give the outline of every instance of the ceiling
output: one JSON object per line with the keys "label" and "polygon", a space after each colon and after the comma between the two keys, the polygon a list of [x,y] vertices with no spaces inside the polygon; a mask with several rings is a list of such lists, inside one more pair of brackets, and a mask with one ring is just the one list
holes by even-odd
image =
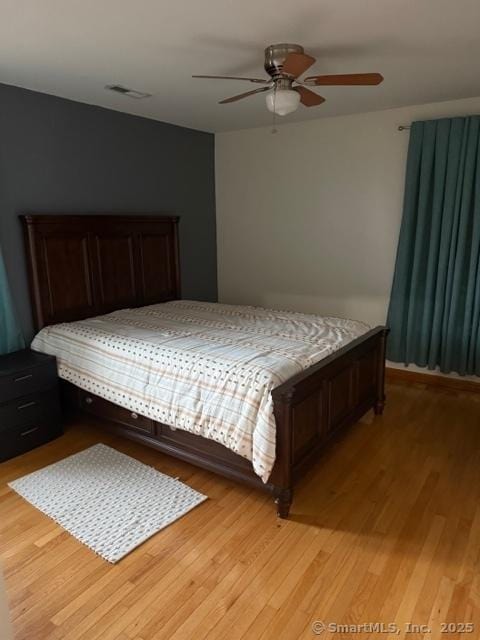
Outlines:
{"label": "ceiling", "polygon": [[[214,132],[266,125],[272,121],[262,94],[231,105],[217,105],[218,100],[254,88],[254,84],[231,81],[190,79],[191,74],[251,75],[263,77],[263,48],[270,43],[290,42],[303,45],[318,61],[306,75],[325,73],[381,72],[386,80],[379,87],[318,87],[327,101],[319,107],[303,108],[283,120],[288,122],[480,95],[480,37],[480,1],[469,0],[255,0],[2,0],[0,31],[0,82],[6,83],[185,126]],[[153,94],[153,98],[137,100],[105,91],[105,84],[117,83]]]}

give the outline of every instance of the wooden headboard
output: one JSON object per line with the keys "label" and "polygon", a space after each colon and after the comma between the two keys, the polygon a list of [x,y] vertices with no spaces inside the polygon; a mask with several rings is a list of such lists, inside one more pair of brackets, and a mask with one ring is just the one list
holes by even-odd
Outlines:
{"label": "wooden headboard", "polygon": [[33,215],[21,216],[24,230],[32,303],[36,330],[52,324],[77,320],[110,312],[122,308],[143,306],[180,298],[180,284],[177,217],[150,215],[103,215]]}

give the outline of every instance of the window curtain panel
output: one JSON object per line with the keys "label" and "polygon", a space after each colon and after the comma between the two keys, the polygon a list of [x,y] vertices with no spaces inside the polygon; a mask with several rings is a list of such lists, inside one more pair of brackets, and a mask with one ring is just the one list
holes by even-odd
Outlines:
{"label": "window curtain panel", "polygon": [[0,354],[4,354],[24,348],[25,345],[22,333],[15,318],[7,277],[3,256],[0,247]]}
{"label": "window curtain panel", "polygon": [[480,116],[412,123],[410,135],[403,216],[387,323],[391,329],[387,357],[393,361],[414,364],[432,369],[439,367],[442,372],[480,375],[480,153],[479,138]]}

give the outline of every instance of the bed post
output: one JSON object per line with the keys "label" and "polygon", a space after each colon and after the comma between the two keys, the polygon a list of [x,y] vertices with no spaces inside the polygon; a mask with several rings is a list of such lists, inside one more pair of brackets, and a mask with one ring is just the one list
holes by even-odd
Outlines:
{"label": "bed post", "polygon": [[293,498],[292,457],[292,400],[295,388],[291,387],[286,391],[274,398],[274,411],[277,428],[276,458],[277,462],[274,469],[274,482],[275,488],[274,492],[275,502],[277,506],[277,516],[283,519],[288,518],[290,508]]}
{"label": "bed post", "polygon": [[377,377],[377,395],[374,410],[375,415],[382,415],[384,410],[385,400],[385,368],[386,346],[386,341],[389,331],[388,329],[384,329],[379,341],[378,352]]}

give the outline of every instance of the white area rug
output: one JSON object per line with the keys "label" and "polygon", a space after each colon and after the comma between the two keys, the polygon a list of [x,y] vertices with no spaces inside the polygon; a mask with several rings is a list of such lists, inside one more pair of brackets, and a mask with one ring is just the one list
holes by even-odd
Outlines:
{"label": "white area rug", "polygon": [[188,512],[207,498],[181,482],[103,444],[99,444],[12,482],[8,485],[29,502],[54,520],[75,537],[107,561],[115,563],[150,537]]}

